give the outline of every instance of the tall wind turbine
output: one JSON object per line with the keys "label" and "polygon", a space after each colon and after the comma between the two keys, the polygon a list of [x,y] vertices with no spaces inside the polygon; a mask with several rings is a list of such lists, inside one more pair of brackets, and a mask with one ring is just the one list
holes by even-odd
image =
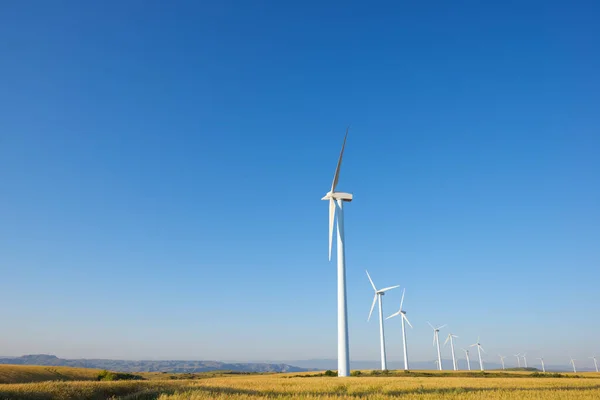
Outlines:
{"label": "tall wind turbine", "polygon": [[470,345],[470,347],[478,346],[477,347],[478,353],[480,366],[480,370],[484,372],[484,368],[481,355],[481,351],[483,351],[485,354],[485,350],[482,347],[480,343],[479,336],[475,344]]}
{"label": "tall wind turbine", "polygon": [[573,371],[576,373],[577,372],[576,369],[575,362],[576,360],[571,357],[570,362],[571,363],[573,367]]}
{"label": "tall wind turbine", "polygon": [[521,366],[520,357],[520,353],[518,353],[514,355],[517,358],[518,364],[519,369]]}
{"label": "tall wind turbine", "polygon": [[445,342],[444,343],[445,346],[450,340],[451,351],[452,353],[453,369],[456,371],[457,369],[457,365],[455,355],[454,347],[453,338],[457,338],[459,337],[451,333],[449,333]]}
{"label": "tall wind turbine", "polygon": [[502,366],[502,369],[505,370],[505,365],[504,360],[506,357],[507,356],[498,355],[500,358]]}
{"label": "tall wind turbine", "polygon": [[378,290],[374,284],[367,270],[366,272],[375,293],[369,315],[368,320],[369,321],[371,317],[376,302],[378,302],[379,317],[380,327],[380,335],[381,357],[381,370],[387,370],[386,356],[385,347],[384,324],[383,320],[382,303],[382,297],[386,291],[399,287],[399,285],[397,285]]}
{"label": "tall wind turbine", "polygon": [[524,361],[524,367],[527,368],[528,368],[526,356],[526,354],[525,352],[522,356],[522,357]]}
{"label": "tall wind turbine", "polygon": [[545,373],[546,372],[545,367],[544,361],[543,357],[539,358],[536,358],[541,361],[542,371]]}
{"label": "tall wind turbine", "polygon": [[469,355],[469,350],[467,349],[462,348],[462,349],[465,353],[465,355],[467,363],[468,370],[470,371],[471,369]]}
{"label": "tall wind turbine", "polygon": [[442,367],[442,362],[440,349],[439,338],[439,330],[447,325],[445,324],[436,328],[431,324],[427,322],[432,329],[434,330],[433,343],[434,346],[437,345],[438,365],[438,369],[440,370],[444,369]]}
{"label": "tall wind turbine", "polygon": [[591,356],[593,357],[588,357],[592,359],[593,359],[596,372],[599,372],[598,364],[597,361],[596,356]]}
{"label": "tall wind turbine", "polygon": [[407,353],[407,346],[405,326],[405,321],[412,328],[413,328],[406,316],[406,311],[402,309],[405,292],[404,288],[401,300],[400,307],[399,311],[386,318],[387,319],[400,315],[402,316],[401,320],[402,326],[403,345],[404,359],[404,370],[408,372],[409,368]]}
{"label": "tall wind turbine", "polygon": [[348,201],[352,201],[352,194],[335,191],[339,178],[340,170],[345,146],[348,133],[347,129],[335,172],[331,190],[321,200],[329,200],[329,260],[331,260],[332,243],[335,218],[337,214],[337,277],[338,307],[338,376],[347,378],[350,374],[348,332],[346,290],[345,256],[344,245],[344,231],[343,202]]}

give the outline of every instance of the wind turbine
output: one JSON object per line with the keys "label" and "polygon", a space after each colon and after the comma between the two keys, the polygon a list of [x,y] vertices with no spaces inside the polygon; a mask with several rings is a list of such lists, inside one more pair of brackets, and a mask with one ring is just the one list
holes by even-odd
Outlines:
{"label": "wind turbine", "polygon": [[413,328],[406,316],[406,312],[402,309],[405,292],[404,288],[401,300],[400,307],[399,311],[386,318],[387,319],[400,315],[402,316],[401,320],[402,326],[403,345],[404,357],[404,370],[408,371],[409,369],[407,354],[407,346],[405,326],[405,320],[411,328]]}
{"label": "wind turbine", "polygon": [[545,373],[546,372],[545,367],[544,361],[543,357],[539,358],[536,358],[541,361],[542,371]]}
{"label": "wind turbine", "polygon": [[344,229],[343,206],[344,201],[352,201],[352,194],[335,191],[339,178],[340,170],[345,146],[348,133],[348,127],[338,161],[332,184],[331,189],[321,200],[329,200],[329,259],[331,262],[331,257],[334,222],[337,214],[337,277],[338,311],[338,377],[346,377],[350,375],[348,332],[347,310],[346,287],[345,259],[344,242]]}
{"label": "wind turbine", "polygon": [[434,331],[433,341],[433,345],[437,345],[438,365],[438,369],[440,370],[444,369],[442,367],[441,353],[440,351],[439,336],[439,330],[447,325],[445,324],[436,328],[431,324],[432,323],[427,322],[429,325]]}
{"label": "wind turbine", "polygon": [[469,350],[467,349],[462,348],[462,349],[465,353],[465,355],[467,363],[468,370],[470,371],[471,369],[469,355]]}
{"label": "wind turbine", "polygon": [[445,345],[450,341],[452,356],[453,366],[453,368],[456,372],[457,368],[457,365],[455,355],[453,340],[453,338],[457,338],[459,337],[451,333],[449,333],[445,342],[444,341],[444,345]]}
{"label": "wind turbine", "polygon": [[592,359],[593,359],[596,372],[599,372],[598,365],[597,361],[596,356],[591,356],[593,357],[588,357]]}
{"label": "wind turbine", "polygon": [[479,336],[475,344],[470,345],[470,347],[477,346],[478,353],[480,366],[480,370],[483,371],[484,371],[484,367],[482,361],[481,352],[482,350],[485,354],[485,350],[482,347],[479,341]]}
{"label": "wind turbine", "polygon": [[505,370],[505,365],[504,360],[506,357],[507,356],[498,355],[500,358],[502,366],[502,369]]}
{"label": "wind turbine", "polygon": [[573,367],[573,371],[576,373],[577,372],[576,369],[575,362],[576,360],[571,357],[570,362],[571,363]]}
{"label": "wind turbine", "polygon": [[520,353],[518,353],[514,355],[517,358],[518,364],[519,369],[521,367],[520,358]]}
{"label": "wind turbine", "polygon": [[522,356],[522,357],[524,361],[524,367],[527,368],[528,368],[526,356],[526,354],[525,352]]}
{"label": "wind turbine", "polygon": [[375,293],[369,315],[368,320],[369,321],[376,303],[378,302],[379,313],[380,331],[381,353],[381,370],[387,370],[386,358],[385,345],[384,328],[382,308],[382,297],[386,291],[399,287],[399,285],[393,286],[378,290],[374,284],[367,270],[366,272]]}

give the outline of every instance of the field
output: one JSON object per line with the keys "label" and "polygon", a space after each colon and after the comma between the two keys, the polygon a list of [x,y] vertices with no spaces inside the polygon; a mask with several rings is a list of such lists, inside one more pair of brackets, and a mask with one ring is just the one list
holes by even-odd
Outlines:
{"label": "field", "polygon": [[[26,383],[0,384],[0,399],[56,400],[85,399],[95,400],[105,399],[140,400],[144,399],[177,400],[231,399],[235,400],[272,399],[386,399],[394,398],[409,399],[463,399],[467,400],[500,399],[575,399],[587,400],[600,399],[600,374],[595,373],[567,374],[557,374],[552,377],[522,372],[500,373],[444,373],[421,371],[406,374],[402,372],[394,373],[389,376],[373,376],[366,372],[361,376],[342,379],[313,373],[299,374],[259,374],[255,375],[207,374],[142,374],[147,379],[140,381],[89,381],[99,371],[91,370],[70,371],[73,378],[80,376],[88,381],[67,381],[62,376],[60,381],[39,382],[43,375],[35,376],[33,369],[42,369],[47,367],[23,367],[30,369],[13,372],[13,376],[22,381],[23,377],[18,377],[18,373],[34,374],[36,382]],[[8,365],[7,369],[18,367]],[[8,371],[2,371],[3,377]]]}

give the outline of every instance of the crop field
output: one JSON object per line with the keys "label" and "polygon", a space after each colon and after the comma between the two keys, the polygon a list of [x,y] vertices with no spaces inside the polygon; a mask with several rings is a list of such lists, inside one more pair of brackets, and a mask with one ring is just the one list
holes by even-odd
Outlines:
{"label": "crop field", "polygon": [[360,376],[341,379],[313,373],[299,374],[230,375],[226,374],[187,374],[183,380],[175,374],[151,374],[147,375],[146,380],[128,381],[54,381],[6,384],[0,384],[0,399],[56,400],[85,399],[93,400],[108,399],[136,400],[151,399],[167,400],[200,399],[353,399],[532,399],[571,399],[600,400],[600,374],[594,373],[566,374],[548,374],[552,377],[537,374],[516,372],[512,373],[441,373],[430,371],[417,371],[407,374],[401,372],[383,376],[373,376],[365,372]]}

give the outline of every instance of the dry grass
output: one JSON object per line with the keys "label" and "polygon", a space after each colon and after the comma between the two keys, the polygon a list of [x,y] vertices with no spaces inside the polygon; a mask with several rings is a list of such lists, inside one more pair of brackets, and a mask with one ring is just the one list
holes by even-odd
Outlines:
{"label": "dry grass", "polygon": [[373,400],[394,398],[411,399],[450,399],[454,400],[513,399],[564,399],[595,400],[600,399],[600,374],[590,373],[577,374],[579,377],[564,377],[560,378],[532,377],[520,372],[507,374],[501,377],[485,376],[475,372],[471,376],[452,375],[436,376],[436,372],[421,372],[417,376],[403,375],[388,377],[377,377],[365,376],[346,378],[303,376],[298,374],[217,376],[191,380],[162,380],[103,382],[52,382],[0,385],[0,399],[51,400],[69,400],[73,399],[92,400],[108,399],[137,400],[185,400],[228,399],[237,400],[268,399],[369,399]]}
{"label": "dry grass", "polygon": [[78,381],[95,380],[100,372],[100,370],[96,369],[77,368],[65,367],[39,366],[17,365],[0,365],[0,384],[11,383],[41,382],[44,381]]}

